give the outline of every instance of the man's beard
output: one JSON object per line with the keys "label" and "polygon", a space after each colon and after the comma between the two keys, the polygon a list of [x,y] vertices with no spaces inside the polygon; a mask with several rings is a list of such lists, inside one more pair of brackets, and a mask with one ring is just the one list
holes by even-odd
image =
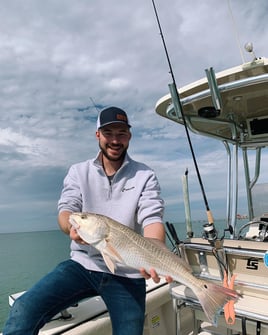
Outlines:
{"label": "man's beard", "polygon": [[128,148],[126,148],[122,151],[121,155],[115,158],[110,156],[107,151],[106,148],[107,147],[102,147],[99,142],[99,147],[102,153],[108,160],[113,161],[123,161],[124,159]]}

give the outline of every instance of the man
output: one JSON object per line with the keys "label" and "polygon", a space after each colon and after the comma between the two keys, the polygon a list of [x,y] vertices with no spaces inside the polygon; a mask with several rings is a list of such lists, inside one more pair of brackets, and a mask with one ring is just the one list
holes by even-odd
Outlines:
{"label": "man", "polygon": [[[4,335],[27,335],[38,334],[39,329],[57,313],[84,298],[98,295],[102,297],[107,306],[112,321],[113,335],[142,335],[143,330],[145,307],[145,279],[152,277],[156,283],[160,280],[153,268],[148,274],[143,268],[138,271],[122,266],[118,267],[115,275],[110,273],[98,251],[83,241],[69,222],[69,217],[72,212],[92,212],[108,216],[126,225],[149,238],[154,238],[164,242],[165,238],[165,233],[162,221],[163,211],[163,202],[160,196],[160,188],[154,172],[147,166],[130,158],[127,151],[131,137],[130,126],[127,115],[122,109],[115,107],[110,107],[101,111],[98,117],[96,135],[100,150],[96,158],[72,166],[64,180],[64,185],[58,205],[59,213],[58,220],[60,227],[71,239],[71,259],[60,264],[15,302],[12,308],[3,332]],[[172,281],[168,276],[166,281]]]}

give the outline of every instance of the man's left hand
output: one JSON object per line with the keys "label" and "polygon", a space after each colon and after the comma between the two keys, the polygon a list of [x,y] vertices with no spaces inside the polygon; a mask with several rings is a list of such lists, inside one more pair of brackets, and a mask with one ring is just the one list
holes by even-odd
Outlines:
{"label": "man's left hand", "polygon": [[[149,273],[143,268],[141,268],[140,271],[141,275],[147,280],[151,278],[152,278],[152,279],[155,283],[159,283],[160,282],[160,278],[154,269],[150,269]],[[168,276],[165,276],[166,281],[169,283],[171,283],[173,281],[172,277]]]}

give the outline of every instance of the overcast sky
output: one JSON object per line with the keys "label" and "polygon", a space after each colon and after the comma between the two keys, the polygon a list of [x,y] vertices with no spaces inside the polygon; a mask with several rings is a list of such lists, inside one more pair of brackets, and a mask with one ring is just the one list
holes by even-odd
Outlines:
{"label": "overcast sky", "polygon": [[[156,170],[162,188],[162,194],[166,204],[165,219],[174,222],[184,222],[184,214],[181,179],[185,169],[189,168],[189,184],[193,219],[206,219],[205,210],[187,142],[184,129],[157,115],[154,109],[157,100],[167,93],[171,79],[152,5],[151,0],[100,0],[96,1],[82,0],[2,0],[0,14],[0,104],[1,108],[0,139],[1,164],[0,169],[0,232],[8,232],[57,229],[57,202],[61,191],[63,179],[71,164],[96,156],[98,147],[95,137],[97,110],[110,105],[121,107],[128,112],[133,134],[129,152],[132,158],[145,162]],[[228,2],[221,0],[155,0],[177,83],[180,87],[205,76],[205,69],[212,66],[216,72],[242,63],[241,57],[228,8]],[[191,136],[211,210],[216,218],[223,218],[225,214],[225,180],[221,175],[226,169],[225,150],[222,144],[195,136]],[[267,56],[268,25],[267,20],[268,0],[230,0],[241,44],[254,42],[256,56]],[[250,59],[250,55],[245,55],[246,61]],[[241,213],[246,209],[241,205]]]}

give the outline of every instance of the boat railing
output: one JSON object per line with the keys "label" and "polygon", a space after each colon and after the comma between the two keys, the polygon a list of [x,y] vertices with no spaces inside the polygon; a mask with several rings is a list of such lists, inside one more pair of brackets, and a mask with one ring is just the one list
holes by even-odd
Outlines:
{"label": "boat railing", "polygon": [[[235,285],[235,289],[244,296],[236,302],[234,306],[236,315],[236,320],[235,324],[226,324],[222,310],[218,319],[218,327],[222,326],[226,335],[226,327],[232,333],[241,331],[241,325],[243,322],[247,324],[247,334],[257,334],[256,329],[261,326],[261,334],[268,335],[268,313],[266,307],[268,303],[268,285],[267,268],[264,262],[267,247],[265,242],[257,242],[241,240],[229,240],[225,239],[222,246],[223,258],[227,263],[226,268],[230,276],[236,274]],[[207,241],[201,238],[193,238],[184,243],[185,253],[189,264],[190,264],[195,275],[206,280],[215,282],[220,285],[222,284],[222,278],[221,267],[215,256],[215,248]],[[180,317],[184,313],[183,310],[188,308],[194,315],[194,333],[197,334],[202,322],[208,321],[197,299],[190,289],[179,283],[175,283],[170,286],[170,291],[174,301],[174,307],[178,317],[178,333],[183,333],[184,324]],[[223,334],[218,328],[214,328],[215,334]]]}

